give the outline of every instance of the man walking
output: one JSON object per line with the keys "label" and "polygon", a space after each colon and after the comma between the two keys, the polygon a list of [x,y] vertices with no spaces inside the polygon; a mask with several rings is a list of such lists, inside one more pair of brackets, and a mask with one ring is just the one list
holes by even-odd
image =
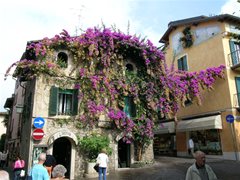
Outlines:
{"label": "man walking", "polygon": [[217,178],[211,167],[209,165],[205,164],[205,159],[206,161],[205,155],[206,154],[201,151],[196,151],[195,154],[195,160],[196,160],[194,164],[188,168],[185,180],[217,180]]}
{"label": "man walking", "polygon": [[43,165],[43,163],[44,163],[46,159],[46,155],[45,153],[41,153],[38,158],[38,164],[35,164],[32,169],[30,175],[31,176],[33,180],[49,180],[50,178],[46,169]]}
{"label": "man walking", "polygon": [[188,141],[188,150],[189,154],[191,154],[194,158],[194,143],[192,137],[190,137],[190,139]]}

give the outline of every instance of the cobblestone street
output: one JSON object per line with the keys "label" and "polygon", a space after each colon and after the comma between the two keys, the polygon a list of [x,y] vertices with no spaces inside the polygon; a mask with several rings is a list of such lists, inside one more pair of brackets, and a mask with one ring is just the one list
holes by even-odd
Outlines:
{"label": "cobblestone street", "polygon": [[[185,158],[167,157],[156,157],[156,161],[155,164],[149,167],[142,168],[122,169],[115,172],[110,172],[106,179],[110,180],[184,180],[187,169],[194,161],[194,159]],[[212,168],[216,174],[219,180],[240,180],[240,162],[232,161],[229,160],[213,159],[207,157],[207,162]],[[94,180],[98,178],[85,178],[85,180]]]}

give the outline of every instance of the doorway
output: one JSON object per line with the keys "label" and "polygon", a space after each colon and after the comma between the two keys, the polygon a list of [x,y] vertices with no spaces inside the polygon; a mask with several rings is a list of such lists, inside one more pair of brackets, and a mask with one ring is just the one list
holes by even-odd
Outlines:
{"label": "doorway", "polygon": [[130,167],[131,161],[130,146],[131,145],[126,143],[122,140],[124,139],[120,139],[118,142],[118,166],[119,168],[123,168]]}
{"label": "doorway", "polygon": [[67,138],[63,137],[61,137],[54,141],[53,146],[53,156],[55,157],[57,164],[62,164],[67,170],[65,177],[68,178],[70,177],[71,159],[71,152],[72,146],[71,148],[71,143]]}

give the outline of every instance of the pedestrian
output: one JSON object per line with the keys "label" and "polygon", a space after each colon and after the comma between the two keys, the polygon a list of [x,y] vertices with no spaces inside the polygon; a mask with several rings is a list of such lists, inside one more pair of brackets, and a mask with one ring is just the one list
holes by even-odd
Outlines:
{"label": "pedestrian", "polygon": [[9,173],[8,172],[4,170],[0,170],[0,180],[10,180]]}
{"label": "pedestrian", "polygon": [[57,165],[53,168],[52,175],[53,178],[50,180],[61,180],[65,178],[65,174],[67,171],[65,167],[63,165],[59,164]]}
{"label": "pedestrian", "polygon": [[21,159],[20,155],[17,155],[13,165],[13,169],[14,173],[13,172],[14,178],[14,180],[19,180],[24,178],[20,176],[22,170],[23,171],[24,171],[25,163],[26,162],[22,159]]}
{"label": "pedestrian", "polygon": [[97,164],[99,164],[99,172],[98,170],[99,178],[97,179],[101,180],[104,179],[102,180],[106,180],[106,176],[107,166],[109,160],[107,154],[106,149],[102,149],[100,154],[98,154],[97,160]]}
{"label": "pedestrian", "polygon": [[206,157],[205,158],[205,153],[201,151],[196,151],[195,154],[195,163],[189,167],[187,171],[185,180],[217,180],[217,178],[211,167],[205,163]]}
{"label": "pedestrian", "polygon": [[1,155],[1,161],[0,165],[3,169],[6,165],[6,163],[8,155],[8,149],[6,153],[5,154],[5,150],[2,154],[2,152],[0,153]]}
{"label": "pedestrian", "polygon": [[50,150],[47,150],[46,155],[46,160],[43,165],[44,165],[47,170],[50,177],[51,177],[52,170],[53,168],[56,164],[56,160],[52,154],[51,156]]}
{"label": "pedestrian", "polygon": [[188,141],[188,150],[189,156],[191,154],[194,158],[194,142],[191,136],[190,139]]}
{"label": "pedestrian", "polygon": [[30,173],[30,178],[31,176],[32,180],[49,180],[50,178],[46,168],[43,165],[46,159],[46,155],[45,153],[41,153],[38,158],[38,163],[34,165]]}

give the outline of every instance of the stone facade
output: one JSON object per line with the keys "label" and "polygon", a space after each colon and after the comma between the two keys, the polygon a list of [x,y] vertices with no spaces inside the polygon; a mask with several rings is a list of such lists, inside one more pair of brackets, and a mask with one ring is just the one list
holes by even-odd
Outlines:
{"label": "stone facade", "polygon": [[[119,168],[119,151],[118,142],[123,137],[120,132],[112,127],[110,122],[106,121],[104,115],[99,115],[99,122],[97,127],[93,129],[80,129],[76,127],[77,120],[77,116],[49,116],[48,112],[50,97],[50,88],[54,84],[43,76],[41,76],[33,80],[25,83],[26,90],[25,97],[25,102],[29,112],[23,116],[23,124],[21,138],[21,153],[26,161],[29,170],[36,161],[36,152],[48,149],[53,153],[51,154],[58,156],[59,152],[56,148],[62,149],[66,155],[67,162],[61,160],[60,163],[65,165],[69,173],[67,176],[71,179],[78,179],[83,176],[84,176],[86,163],[85,158],[81,152],[77,137],[82,137],[91,133],[92,132],[98,132],[101,134],[105,134],[109,137],[111,142],[110,145],[113,150],[113,152],[109,158],[109,171],[113,171]],[[34,119],[38,117],[44,118],[45,122],[43,129],[44,133],[44,137],[39,141],[34,140],[32,137],[32,133],[35,128],[33,125]],[[152,143],[146,150],[143,156],[142,160],[148,162],[153,162],[153,154]],[[131,143],[129,151],[129,163],[132,164],[136,161],[134,143]],[[70,149],[66,149],[65,147],[57,146],[56,144],[60,139],[69,144]],[[69,162],[70,164],[63,164]]]}

